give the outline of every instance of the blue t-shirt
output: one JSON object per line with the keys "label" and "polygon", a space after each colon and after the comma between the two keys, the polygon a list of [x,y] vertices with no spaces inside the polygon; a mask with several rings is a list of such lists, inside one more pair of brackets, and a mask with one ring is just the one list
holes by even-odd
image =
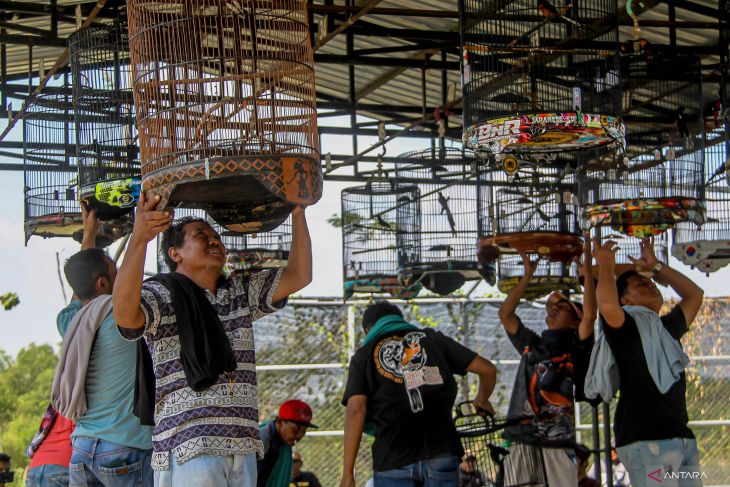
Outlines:
{"label": "blue t-shirt", "polygon": [[[152,449],[152,427],[140,425],[139,419],[133,415],[133,404],[134,384],[136,376],[136,344],[121,337],[111,312],[100,325],[89,361],[85,386],[88,411],[77,422],[72,437],[91,437],[138,449]],[[82,308],[81,301],[73,301],[57,315],[57,325],[59,333],[64,336],[74,316]]]}

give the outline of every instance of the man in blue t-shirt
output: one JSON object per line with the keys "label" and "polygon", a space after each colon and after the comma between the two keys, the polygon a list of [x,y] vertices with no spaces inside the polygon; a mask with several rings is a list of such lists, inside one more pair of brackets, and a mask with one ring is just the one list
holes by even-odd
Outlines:
{"label": "man in blue t-shirt", "polygon": [[[76,427],[72,435],[73,453],[69,467],[70,486],[115,486],[152,485],[153,477],[151,468],[152,428],[141,424],[133,412],[134,383],[136,375],[136,343],[125,340],[121,335],[110,312],[99,325],[95,338],[90,340],[91,348],[85,379],[86,412],[76,421]],[[72,302],[58,314],[57,325],[60,335],[65,336],[77,312],[94,299],[103,295],[111,295],[116,275],[116,266],[113,260],[100,249],[94,248],[98,221],[93,211],[84,216],[84,238],[81,251],[70,257],[65,263],[64,270],[67,279],[74,292]]]}

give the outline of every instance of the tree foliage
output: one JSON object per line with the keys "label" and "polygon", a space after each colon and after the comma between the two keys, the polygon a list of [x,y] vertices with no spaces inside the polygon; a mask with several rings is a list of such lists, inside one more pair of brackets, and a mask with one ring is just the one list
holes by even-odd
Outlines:
{"label": "tree foliage", "polygon": [[[29,462],[24,451],[36,432],[50,399],[50,390],[58,358],[53,348],[47,344],[40,345],[32,344],[20,350],[14,359],[10,357],[4,351],[0,351],[0,450],[11,456],[12,466],[17,469],[25,468]],[[16,478],[20,477],[16,472]]]}

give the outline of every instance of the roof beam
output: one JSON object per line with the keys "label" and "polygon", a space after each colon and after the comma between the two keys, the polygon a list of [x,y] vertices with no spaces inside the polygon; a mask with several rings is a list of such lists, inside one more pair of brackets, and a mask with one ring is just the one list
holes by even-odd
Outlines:
{"label": "roof beam", "polygon": [[383,0],[369,0],[366,4],[360,7],[359,10],[349,17],[345,22],[341,24],[332,32],[328,33],[324,36],[317,39],[313,48],[315,52],[334,38],[346,30],[358,21],[362,17],[378,5]]}

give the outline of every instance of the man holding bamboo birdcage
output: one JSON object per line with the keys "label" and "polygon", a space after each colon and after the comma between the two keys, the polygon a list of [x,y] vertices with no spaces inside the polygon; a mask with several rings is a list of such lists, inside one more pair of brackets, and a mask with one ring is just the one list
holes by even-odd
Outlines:
{"label": "man holding bamboo birdcage", "polygon": [[[259,436],[253,321],[284,306],[289,295],[311,283],[312,271],[311,245],[304,208],[298,207],[292,211],[292,246],[286,268],[226,277],[222,275],[227,252],[219,234],[204,219],[186,218],[173,223],[171,214],[156,209],[160,197],[148,199],[142,193],[138,204],[134,228],[113,292],[114,313],[122,333],[132,340],[143,336],[148,345],[137,348],[141,356],[146,350],[152,356],[144,360],[146,373],[137,372],[141,401],[137,402],[141,414],[154,422],[152,467],[155,487],[168,487],[182,485],[253,487],[257,484],[256,454],[263,454],[263,445]],[[166,263],[173,272],[158,275],[142,283],[147,243],[163,232],[162,249]],[[141,387],[150,381],[155,387]]]}
{"label": "man holding bamboo birdcage", "polygon": [[546,328],[540,335],[525,327],[516,310],[537,268],[538,261],[532,261],[527,254],[521,254],[525,271],[519,282],[509,293],[499,310],[499,317],[510,340],[521,357],[508,410],[508,420],[523,418],[520,423],[506,428],[504,436],[511,444],[505,464],[505,485],[542,485],[546,479],[551,486],[569,487],[578,485],[578,467],[574,448],[576,443],[574,401],[583,398],[583,382],[594,340],[593,328],[596,317],[595,293],[591,267],[590,244],[585,243],[581,268],[585,279],[583,306],[558,291],[549,296],[546,306]]}

